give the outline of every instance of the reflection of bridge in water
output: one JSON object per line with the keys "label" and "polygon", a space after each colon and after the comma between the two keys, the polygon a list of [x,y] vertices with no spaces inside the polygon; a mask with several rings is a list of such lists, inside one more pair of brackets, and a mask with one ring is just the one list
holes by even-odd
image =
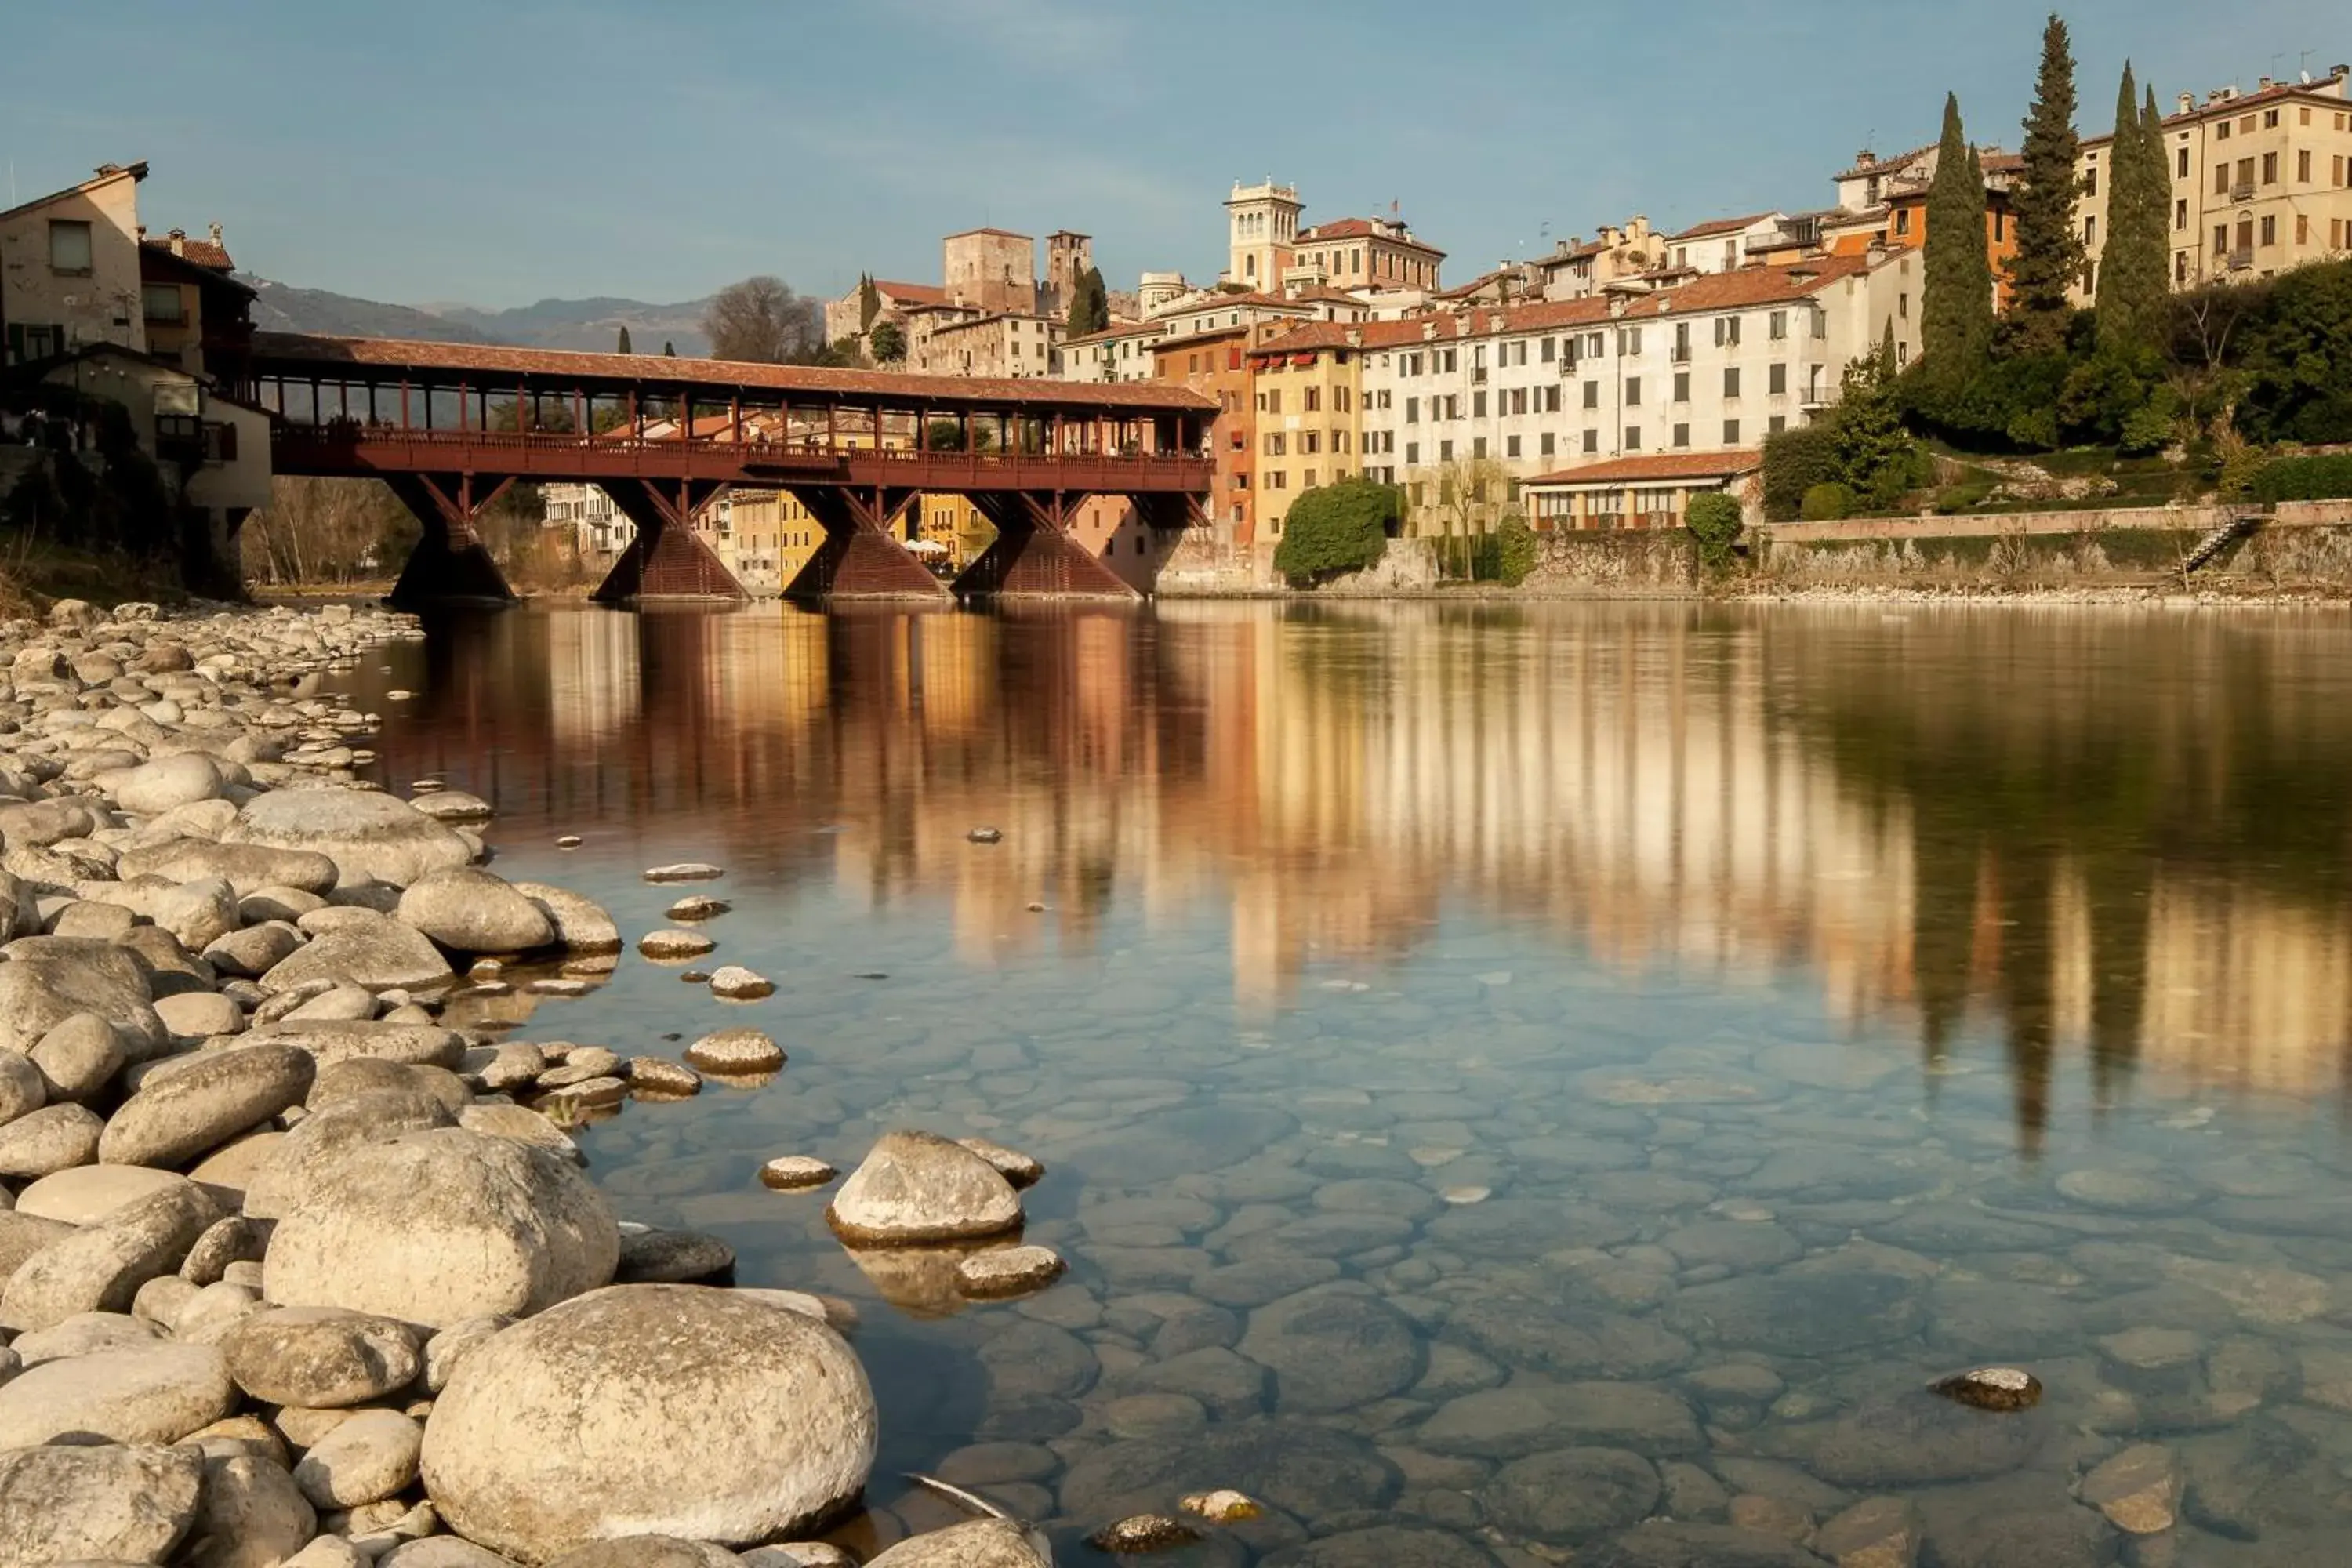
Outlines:
{"label": "reflection of bridge in water", "polygon": [[[941,599],[949,593],[904,547],[920,495],[964,495],[997,529],[996,541],[954,585],[961,596],[1135,598],[1135,589],[1070,536],[1082,502],[1097,495],[1129,500],[1159,563],[1199,514],[1213,472],[1203,448],[1216,404],[1167,384],[1083,384],[1045,379],[963,379],[717,361],[262,332],[255,335],[246,394],[274,414],[273,460],[278,474],[383,479],[418,519],[424,532],[391,597],[396,605],[512,596],[476,531],[480,513],[517,480],[567,479],[597,483],[636,527],[635,538],[596,595],[611,602],[649,597],[741,598],[743,591],[691,527],[695,515],[727,485],[754,485],[789,491],[824,529],[825,541],[786,594],[800,599]],[[656,414],[677,434],[646,438]]]}
{"label": "reflection of bridge in water", "polygon": [[[562,612],[463,621],[434,641],[420,720],[387,725],[380,748],[392,780],[436,772],[498,798],[508,836],[693,820],[733,867],[772,880],[825,882],[877,903],[948,900],[961,955],[982,963],[1041,928],[1087,951],[1121,893],[1150,920],[1223,910],[1244,1005],[1276,1005],[1311,965],[1361,970],[1411,959],[1452,904],[1533,927],[1612,967],[1759,985],[1802,972],[1844,1029],[1915,1018],[1929,1055],[1959,1056],[1988,1037],[2005,1048],[2022,1134],[2032,1140],[2070,1062],[2098,1098],[2120,1095],[2140,1066],[2201,1091],[2336,1095],[2352,1025],[2352,925],[2340,886],[2296,886],[2183,825],[2258,805],[2248,783],[2288,743],[2352,746],[2342,720],[2283,709],[2231,734],[2153,722],[2144,700],[2120,698],[2078,730],[2140,778],[2183,776],[2157,818],[2119,816],[2105,770],[2044,750],[2081,693],[2022,663],[2002,677],[1964,634],[1950,663],[1981,689],[1859,679],[1885,663],[1874,617],[1790,626],[1680,608],[1623,607],[1512,624],[1424,605],[1300,615],[1169,605],[1154,616],[1079,612],[953,616]],[[2103,800],[2096,812],[2021,809],[2023,792],[2066,779]],[[1901,722],[1932,730],[1889,750],[1912,761],[1899,778],[1874,767],[1874,732]],[[979,822],[1003,827],[1003,844],[974,855],[963,834]],[[2339,800],[2305,830],[2342,837]],[[1055,926],[1022,915],[1032,900],[1053,906]],[[2099,662],[2145,662],[2128,641]]]}

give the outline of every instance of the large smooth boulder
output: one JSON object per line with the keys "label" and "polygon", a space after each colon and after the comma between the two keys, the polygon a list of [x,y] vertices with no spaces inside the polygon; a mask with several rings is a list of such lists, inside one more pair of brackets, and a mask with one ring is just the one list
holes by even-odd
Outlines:
{"label": "large smooth boulder", "polygon": [[997,1235],[1017,1227],[1023,1219],[1020,1201],[1013,1188],[990,1163],[958,1143],[921,1131],[895,1131],[885,1134],[842,1187],[826,1213],[833,1228],[845,1240],[864,1246],[921,1244]]}
{"label": "large smooth boulder", "polygon": [[381,1399],[410,1385],[422,1369],[420,1348],[412,1331],[398,1321],[334,1309],[292,1307],[271,1310],[243,1320],[219,1342],[233,1378],[247,1394],[266,1404],[316,1409],[341,1409]]}
{"label": "large smooth boulder", "polygon": [[321,894],[335,887],[340,870],[332,858],[314,851],[277,848],[261,844],[224,843],[203,837],[182,837],[138,847],[122,853],[116,869],[124,879],[152,873],[179,883],[216,877],[226,879],[240,898],[271,888],[292,888],[310,894]]}
{"label": "large smooth boulder", "polygon": [[456,1031],[435,1025],[370,1019],[290,1018],[248,1030],[242,1039],[247,1045],[272,1040],[298,1046],[312,1054],[322,1066],[348,1059],[365,1058],[402,1064],[455,1068],[463,1061],[465,1039]]}
{"label": "large smooth boulder", "polygon": [[193,1447],[45,1445],[0,1454],[0,1564],[30,1565],[89,1561],[162,1563],[184,1537],[196,1513],[203,1475],[203,1458]]}
{"label": "large smooth boulder", "polygon": [[188,1186],[188,1178],[170,1172],[133,1166],[85,1165],[62,1171],[30,1184],[16,1195],[16,1213],[60,1221],[78,1226],[101,1223],[131,1203],[160,1191]]}
{"label": "large smooth boulder", "polygon": [[395,917],[445,948],[466,953],[522,952],[550,945],[556,938],[556,926],[541,905],[505,880],[487,871],[466,866],[434,872],[411,884],[400,897]]}
{"label": "large smooth boulder", "polygon": [[187,1163],[303,1100],[317,1068],[310,1054],[291,1045],[266,1043],[201,1053],[186,1068],[150,1080],[110,1118],[98,1148],[101,1163],[174,1167]]}
{"label": "large smooth boulder", "polygon": [[95,1014],[76,1014],[47,1031],[31,1049],[29,1060],[42,1074],[51,1100],[86,1101],[97,1098],[126,1063],[126,1052],[112,1025]]}
{"label": "large smooth boulder", "polygon": [[159,758],[140,765],[102,774],[96,782],[111,793],[121,810],[143,817],[153,817],[177,807],[216,798],[226,785],[228,778],[217,762],[203,752],[186,752]]}
{"label": "large smooth boulder", "polygon": [[313,1173],[343,1160],[361,1146],[385,1142],[401,1135],[452,1126],[456,1122],[444,1105],[418,1086],[397,1089],[379,1089],[323,1106],[307,1116],[278,1142],[257,1164],[244,1189],[243,1213],[254,1219],[277,1219],[286,1215],[299,1196],[311,1189]]}
{"label": "large smooth boulder", "polygon": [[279,789],[248,801],[223,835],[224,843],[245,843],[322,853],[337,863],[340,886],[375,881],[404,888],[434,871],[469,864],[473,852],[464,839],[403,801],[374,791]]}
{"label": "large smooth boulder", "polygon": [[278,1223],[264,1265],[264,1295],[276,1304],[341,1307],[436,1327],[487,1314],[525,1317],[608,1282],[618,1261],[617,1224],[600,1194],[570,1163],[544,1151],[456,1129],[440,1129],[355,1146],[342,1158],[320,1164]]}
{"label": "large smooth boulder", "polygon": [[264,990],[275,993],[291,990],[310,981],[351,982],[373,991],[428,988],[450,983],[455,976],[445,956],[425,935],[394,919],[365,910],[351,910],[344,920],[312,939],[270,968],[258,981]]}
{"label": "large smooth boulder", "polygon": [[199,1185],[185,1183],[131,1200],[100,1221],[50,1243],[25,1259],[0,1287],[0,1326],[20,1332],[46,1328],[83,1312],[129,1312],[140,1287],[159,1276],[174,1273],[198,1237],[221,1215],[215,1203]]}
{"label": "large smooth boulder", "polygon": [[424,1483],[444,1520],[459,1533],[523,1563],[542,1564],[587,1542],[649,1532],[740,1546],[787,1537],[842,1508],[863,1489],[875,1456],[877,1411],[863,1369],[851,1349],[824,1322],[754,1295],[688,1285],[614,1286],[569,1301],[496,1335],[460,1362],[427,1420],[422,1455]]}
{"label": "large smooth boulder", "polygon": [[550,885],[527,881],[511,884],[515,891],[531,900],[545,913],[554,927],[557,941],[572,952],[583,954],[618,953],[624,945],[619,927],[606,909],[579,893]]}
{"label": "large smooth boulder", "polygon": [[0,1451],[58,1441],[133,1444],[174,1443],[231,1413],[237,1393],[217,1349],[184,1343],[158,1343],[47,1362],[0,1385]]}
{"label": "large smooth boulder", "polygon": [[26,1055],[53,1027],[79,1013],[92,1013],[158,1049],[169,1037],[152,1006],[152,994],[147,971],[131,951],[105,941],[35,935],[7,943],[7,963],[0,965],[0,1048]]}
{"label": "large smooth boulder", "polygon": [[48,1099],[48,1084],[42,1071],[29,1058],[8,1053],[0,1053],[0,1126],[42,1108]]}

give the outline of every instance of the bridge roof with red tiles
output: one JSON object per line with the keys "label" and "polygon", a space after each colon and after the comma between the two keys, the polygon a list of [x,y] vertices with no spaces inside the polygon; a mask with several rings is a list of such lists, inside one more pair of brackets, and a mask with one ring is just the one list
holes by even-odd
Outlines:
{"label": "bridge roof with red tiles", "polygon": [[405,371],[443,377],[480,376],[484,390],[497,392],[516,378],[549,383],[597,383],[611,386],[692,386],[730,391],[793,394],[887,402],[1093,409],[1129,408],[1158,413],[1209,413],[1220,408],[1216,400],[1168,384],[1072,382],[1044,378],[950,377],[648,354],[632,355],[380,338],[355,338],[262,331],[253,334],[250,361],[257,377],[337,378],[386,381]]}

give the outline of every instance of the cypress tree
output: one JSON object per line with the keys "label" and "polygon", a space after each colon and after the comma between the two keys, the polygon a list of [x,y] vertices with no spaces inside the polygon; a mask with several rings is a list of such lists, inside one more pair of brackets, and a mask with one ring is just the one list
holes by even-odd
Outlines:
{"label": "cypress tree", "polygon": [[629,330],[625,324],[618,329],[615,353],[622,355],[631,355],[633,351]]}
{"label": "cypress tree", "polygon": [[2162,117],[2152,87],[2146,87],[2140,130],[2143,138],[2145,164],[2153,186],[2154,231],[2157,237],[2157,286],[2160,310],[2168,315],[2168,306],[2161,303],[2171,287],[2170,253],[2172,244],[2173,166],[2171,155],[2167,147]]}
{"label": "cypress tree", "polygon": [[864,333],[871,330],[881,307],[878,291],[870,274],[862,274],[858,289],[860,314],[860,332]]}
{"label": "cypress tree", "polygon": [[2079,138],[2074,124],[2076,102],[2069,35],[2063,20],[2053,13],[2046,24],[2034,100],[2023,123],[2022,171],[2011,201],[2017,247],[2008,268],[2011,289],[2010,312],[2019,353],[2053,353],[2063,351],[2071,309],[2069,291],[2081,279],[2084,258],[2074,218]]}
{"label": "cypress tree", "polygon": [[2152,147],[2143,122],[2137,83],[2127,62],[2121,80],[2109,165],[2108,236],[2096,280],[2097,341],[2102,351],[2126,352],[2151,345],[2161,321],[2166,289],[2167,233],[2169,186],[2160,139]]}
{"label": "cypress tree", "polygon": [[1949,389],[1963,384],[1989,362],[1993,334],[1992,277],[1985,231],[1985,195],[1979,157],[1965,137],[1956,97],[1948,93],[1937,171],[1927,199],[1921,330],[1925,374]]}
{"label": "cypress tree", "polygon": [[1106,285],[1098,269],[1090,267],[1074,280],[1066,322],[1066,331],[1072,337],[1106,330],[1110,324]]}

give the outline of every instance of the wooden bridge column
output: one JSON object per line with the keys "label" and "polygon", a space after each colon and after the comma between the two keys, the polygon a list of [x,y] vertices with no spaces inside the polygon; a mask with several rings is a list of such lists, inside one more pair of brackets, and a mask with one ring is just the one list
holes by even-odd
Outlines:
{"label": "wooden bridge column", "polygon": [[996,541],[958,577],[953,589],[958,597],[1099,598],[1132,601],[1142,595],[1069,533],[1078,507],[1087,498],[1083,492],[974,492],[968,498],[997,528]]}
{"label": "wooden bridge column", "polygon": [[476,526],[478,516],[513,484],[510,477],[495,479],[486,490],[478,489],[476,474],[430,474],[385,475],[386,484],[419,521],[423,531],[387,600],[394,608],[410,609],[436,603],[460,602],[512,603],[516,597],[480,538]]}
{"label": "wooden bridge column", "polygon": [[853,489],[811,485],[791,487],[791,492],[826,533],[813,557],[784,591],[786,597],[803,601],[855,599],[947,600],[950,590],[908,551],[898,530],[918,493],[901,488]]}
{"label": "wooden bridge column", "polygon": [[593,596],[599,603],[617,603],[646,598],[698,598],[740,600],[750,597],[737,579],[693,529],[693,519],[725,486],[711,480],[678,480],[675,485],[639,479],[598,481],[619,510],[631,519],[636,531],[631,542]]}

